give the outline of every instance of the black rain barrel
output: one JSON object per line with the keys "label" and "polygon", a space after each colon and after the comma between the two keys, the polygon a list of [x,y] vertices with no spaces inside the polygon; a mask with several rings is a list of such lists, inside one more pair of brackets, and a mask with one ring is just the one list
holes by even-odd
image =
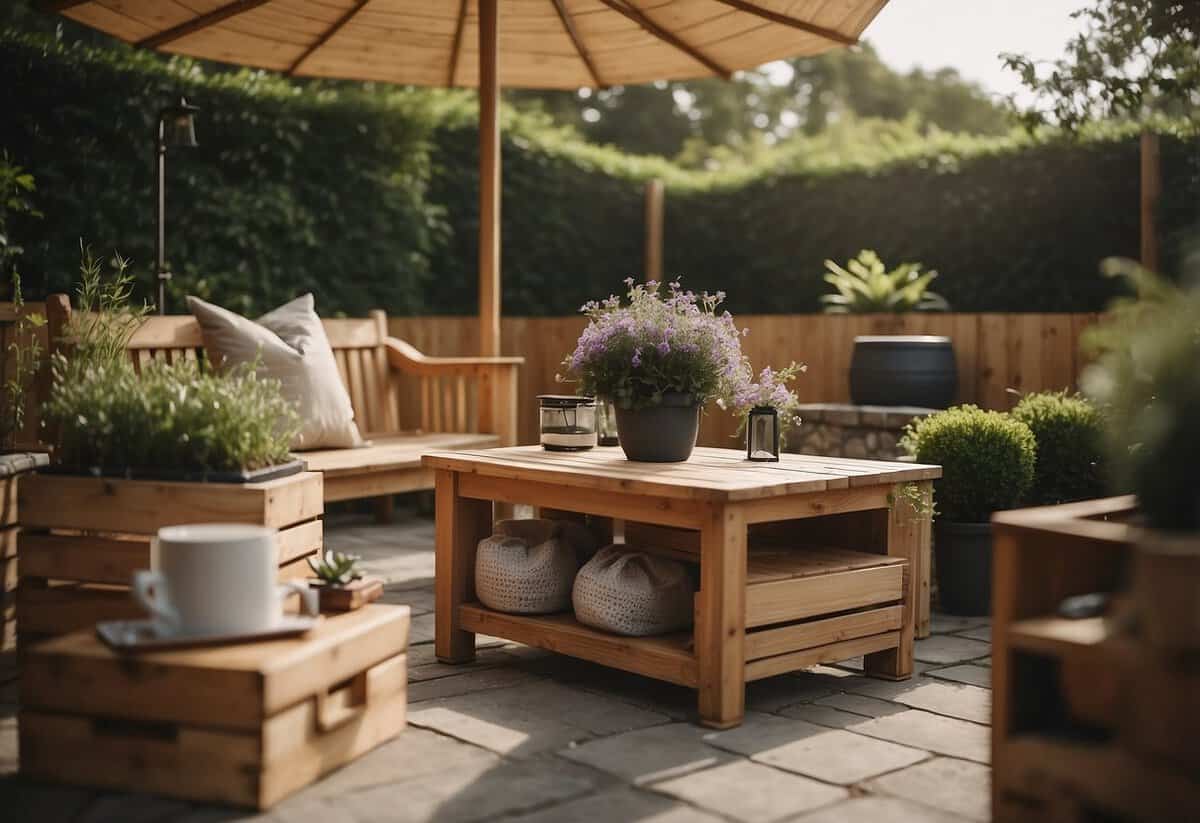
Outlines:
{"label": "black rain barrel", "polygon": [[954,402],[957,389],[957,373],[952,343],[948,337],[916,335],[912,336],[856,336],[850,375],[851,396],[854,403],[863,405],[914,406],[930,408],[945,408]]}

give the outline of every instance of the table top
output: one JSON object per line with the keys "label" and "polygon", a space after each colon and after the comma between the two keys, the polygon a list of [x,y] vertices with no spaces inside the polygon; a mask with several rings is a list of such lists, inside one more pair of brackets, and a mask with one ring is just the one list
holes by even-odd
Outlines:
{"label": "table top", "polygon": [[793,454],[782,454],[779,463],[750,462],[740,450],[697,447],[688,461],[680,463],[650,463],[629,461],[619,447],[598,447],[582,452],[549,452],[538,445],[459,451],[438,451],[425,454],[422,462],[428,467],[500,478],[550,483],[563,486],[697,500],[734,501],[935,479],[941,476],[941,467],[921,464]]}

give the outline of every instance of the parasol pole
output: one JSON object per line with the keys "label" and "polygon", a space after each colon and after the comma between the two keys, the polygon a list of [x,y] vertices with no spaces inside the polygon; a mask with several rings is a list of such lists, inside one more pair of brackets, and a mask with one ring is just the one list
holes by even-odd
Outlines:
{"label": "parasol pole", "polygon": [[501,167],[498,115],[499,97],[497,43],[498,23],[497,0],[478,0],[479,16],[479,84],[478,88],[480,157],[479,246],[479,301],[480,347],[482,356],[498,356],[500,352],[500,203]]}

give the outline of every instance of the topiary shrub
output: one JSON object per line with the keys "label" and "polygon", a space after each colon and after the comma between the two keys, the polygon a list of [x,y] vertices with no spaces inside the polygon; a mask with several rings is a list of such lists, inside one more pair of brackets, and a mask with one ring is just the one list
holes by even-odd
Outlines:
{"label": "topiary shrub", "polygon": [[1037,443],[1037,457],[1033,484],[1029,494],[1029,502],[1038,505],[1051,505],[1101,496],[1105,489],[1103,470],[1103,417],[1099,409],[1084,397],[1063,392],[1043,392],[1024,396],[1010,415],[1029,426]]}
{"label": "topiary shrub", "polygon": [[1033,433],[1027,425],[1004,413],[984,410],[972,405],[963,405],[945,410],[913,422],[906,429],[901,445],[920,462],[942,466],[943,478],[935,482],[935,495],[939,517],[944,521],[973,523],[986,522],[992,512],[1016,507],[1024,498],[1033,483],[1037,448]]}

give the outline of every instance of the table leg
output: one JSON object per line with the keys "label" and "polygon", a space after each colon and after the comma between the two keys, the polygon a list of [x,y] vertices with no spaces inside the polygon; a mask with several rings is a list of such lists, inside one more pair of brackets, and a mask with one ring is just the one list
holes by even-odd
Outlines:
{"label": "table leg", "polygon": [[745,614],[747,551],[747,526],[743,513],[735,507],[716,506],[701,530],[701,579],[695,624],[695,641],[699,672],[699,713],[702,724],[715,728],[729,728],[741,724],[744,713],[745,669]]}
{"label": "table leg", "polygon": [[459,605],[475,600],[473,573],[477,543],[490,534],[492,526],[492,504],[488,501],[461,497],[458,492],[458,473],[440,469],[436,474],[435,619],[435,652],[438,660],[448,663],[470,662],[475,657],[475,634],[461,629]]}
{"label": "table leg", "polygon": [[[928,518],[915,511],[910,503],[897,498],[888,514],[887,537],[887,552],[889,556],[904,557],[908,562],[904,574],[902,608],[903,619],[898,647],[866,655],[864,663],[864,673],[886,679],[900,680],[911,677],[913,670],[914,636],[919,612],[923,558],[928,556],[930,530],[926,524]],[[931,482],[925,481],[919,484],[923,493],[928,493]]]}

